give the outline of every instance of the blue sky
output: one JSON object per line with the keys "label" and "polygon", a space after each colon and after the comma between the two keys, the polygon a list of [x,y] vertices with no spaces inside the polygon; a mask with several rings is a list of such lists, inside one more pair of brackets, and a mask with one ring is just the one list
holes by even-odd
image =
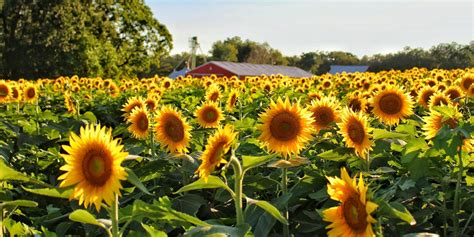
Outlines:
{"label": "blue sky", "polygon": [[466,44],[473,39],[473,1],[383,0],[362,1],[350,0],[313,0],[252,0],[145,0],[158,20],[167,26],[173,37],[174,47],[172,54],[188,50],[188,38],[197,35],[202,49],[206,53],[210,50],[213,42],[234,36],[261,42],[267,42],[274,48],[278,49],[285,55],[298,55],[304,52],[320,50],[340,50],[352,52],[359,56],[398,51],[405,46],[428,48],[434,45],[445,42],[456,42]]}

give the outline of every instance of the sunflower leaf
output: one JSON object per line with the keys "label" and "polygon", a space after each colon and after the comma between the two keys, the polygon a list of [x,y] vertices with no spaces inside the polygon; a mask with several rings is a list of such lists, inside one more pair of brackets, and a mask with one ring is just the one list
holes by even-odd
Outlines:
{"label": "sunflower leaf", "polygon": [[105,229],[106,228],[104,224],[100,223],[93,215],[86,210],[81,209],[73,211],[69,216],[69,219],[76,222],[94,225],[98,226]]}
{"label": "sunflower leaf", "polygon": [[397,218],[406,222],[411,225],[415,225],[416,221],[409,211],[401,204],[397,202],[394,202],[388,203],[384,201],[383,200],[380,206],[379,213],[396,218]]}
{"label": "sunflower leaf", "polygon": [[251,232],[251,227],[247,224],[242,224],[244,225],[239,225],[235,227],[226,226],[222,225],[202,226],[195,227],[185,233],[184,236],[194,237],[201,236],[248,236]]}
{"label": "sunflower leaf", "polygon": [[374,129],[373,132],[373,138],[374,140],[385,139],[401,138],[409,136],[409,134],[405,134],[396,132],[391,132],[384,129]]}
{"label": "sunflower leaf", "polygon": [[126,171],[128,175],[127,174],[127,179],[130,183],[134,185],[143,192],[149,195],[152,195],[143,184],[137,176],[133,171],[134,170],[128,169],[130,168],[125,168]]}
{"label": "sunflower leaf", "polygon": [[259,200],[252,199],[247,197],[246,199],[248,204],[255,205],[263,209],[277,220],[283,224],[288,226],[288,222],[283,216],[277,208],[268,202],[267,201]]}
{"label": "sunflower leaf", "polygon": [[15,200],[13,201],[7,201],[0,203],[0,209],[5,207],[8,206],[13,206],[30,207],[37,207],[38,205],[38,203],[33,201],[27,200]]}
{"label": "sunflower leaf", "polygon": [[207,182],[205,182],[202,178],[198,180],[179,189],[176,193],[179,193],[194,190],[207,189],[222,188],[226,190],[233,196],[234,196],[234,192],[219,178],[213,175],[209,176]]}
{"label": "sunflower leaf", "polygon": [[66,199],[70,197],[72,190],[72,188],[50,188],[30,189],[23,186],[22,187],[23,189],[28,192],[40,195],[58,198],[62,198]]}
{"label": "sunflower leaf", "polygon": [[253,168],[257,167],[273,159],[278,155],[274,153],[274,154],[263,156],[242,156],[243,165],[243,169],[245,170],[249,170]]}

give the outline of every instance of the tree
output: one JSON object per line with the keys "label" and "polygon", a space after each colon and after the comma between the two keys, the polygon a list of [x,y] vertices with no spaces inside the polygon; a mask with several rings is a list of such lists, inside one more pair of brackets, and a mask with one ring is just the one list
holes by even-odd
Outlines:
{"label": "tree", "polygon": [[5,46],[2,51],[3,55],[4,76],[13,79],[21,77],[29,78],[48,77],[55,77],[63,75],[95,76],[110,77],[134,76],[149,70],[151,64],[159,64],[159,58],[170,50],[172,46],[172,39],[166,27],[157,21],[148,7],[144,4],[143,0],[108,0],[100,1],[80,0],[76,1],[60,0],[43,1],[39,0],[6,0],[2,12],[2,42]]}

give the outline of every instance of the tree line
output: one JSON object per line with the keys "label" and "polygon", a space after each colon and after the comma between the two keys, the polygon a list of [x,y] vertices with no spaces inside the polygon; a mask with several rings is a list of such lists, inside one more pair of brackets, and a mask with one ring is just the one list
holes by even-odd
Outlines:
{"label": "tree line", "polygon": [[[331,65],[365,65],[369,66],[369,71],[378,72],[378,71],[394,69],[403,70],[415,67],[424,67],[429,69],[438,68],[450,69],[455,68],[459,68],[474,67],[474,40],[466,45],[455,43],[442,43],[427,49],[406,47],[396,53],[381,54],[359,57],[349,52],[339,51],[321,51],[307,52],[294,56],[285,56],[278,50],[273,48],[267,43],[260,43],[249,40],[243,40],[239,37],[233,37],[223,40],[214,42],[208,55],[198,55],[198,65],[206,60],[240,62],[296,66],[312,73],[320,75],[328,72]],[[172,65],[177,65],[179,60],[190,55],[186,53],[168,56],[163,57],[164,66],[158,72],[165,74],[173,70]]]}

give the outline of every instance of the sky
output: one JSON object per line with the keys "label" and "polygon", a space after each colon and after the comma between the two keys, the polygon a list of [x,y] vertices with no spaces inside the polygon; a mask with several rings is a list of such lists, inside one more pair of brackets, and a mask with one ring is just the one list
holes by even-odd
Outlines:
{"label": "sky", "polygon": [[358,56],[395,52],[406,46],[429,49],[433,45],[452,42],[467,44],[473,39],[473,1],[427,0],[331,0],[193,0],[144,0],[151,9],[154,15],[161,23],[165,24],[172,35],[174,47],[171,54],[189,51],[189,37],[197,36],[203,52],[208,54],[213,42],[235,36],[259,42],[267,42],[272,47],[279,50],[285,55],[299,55],[304,52],[341,50],[354,53]]}

